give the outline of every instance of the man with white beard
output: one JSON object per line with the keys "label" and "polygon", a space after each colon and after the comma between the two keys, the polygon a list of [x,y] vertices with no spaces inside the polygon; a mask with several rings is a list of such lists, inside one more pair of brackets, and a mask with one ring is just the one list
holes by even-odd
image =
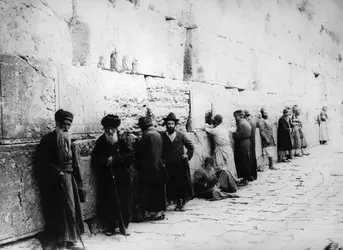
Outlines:
{"label": "man with white beard", "polygon": [[85,202],[85,192],[81,178],[78,160],[76,153],[75,146],[71,144],[71,139],[70,130],[73,120],[73,114],[60,108],[55,114],[56,129],[43,137],[36,151],[35,162],[36,171],[40,187],[42,198],[42,205],[46,223],[46,233],[56,241],[56,249],[63,249],[75,246],[80,235],[84,232],[84,228],[80,202]]}
{"label": "man with white beard", "polygon": [[128,235],[128,229],[130,218],[130,188],[129,167],[134,161],[134,149],[128,137],[128,135],[117,132],[122,120],[116,115],[109,114],[104,117],[101,122],[104,129],[104,133],[97,140],[91,156],[92,167],[93,171],[96,175],[98,183],[98,201],[97,214],[101,222],[106,228],[106,235],[111,236],[116,233],[116,228],[119,228],[120,232],[125,235]]}

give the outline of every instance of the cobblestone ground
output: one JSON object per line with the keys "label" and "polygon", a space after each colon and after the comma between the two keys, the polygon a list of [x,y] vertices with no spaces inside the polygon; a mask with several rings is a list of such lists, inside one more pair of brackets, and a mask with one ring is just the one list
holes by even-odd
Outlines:
{"label": "cobblestone ground", "polygon": [[287,164],[277,164],[278,171],[267,171],[260,173],[258,180],[243,188],[239,189],[238,193],[241,198],[210,202],[197,199],[190,201],[186,212],[167,212],[165,221],[145,223],[131,223],[130,228],[131,233],[126,242],[125,237],[118,235],[110,237],[100,234],[84,240],[88,249],[111,249],[122,250],[147,249],[151,250],[158,249],[207,249],[264,250],[291,249],[308,250],[323,249],[330,240],[343,243],[343,148],[332,144],[313,148],[310,156],[298,158]]}

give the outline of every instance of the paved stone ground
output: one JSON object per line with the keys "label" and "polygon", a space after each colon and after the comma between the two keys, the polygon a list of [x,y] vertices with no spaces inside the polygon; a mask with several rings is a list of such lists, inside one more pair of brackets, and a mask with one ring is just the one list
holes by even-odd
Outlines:
{"label": "paved stone ground", "polygon": [[313,148],[310,156],[299,158],[288,164],[277,164],[278,171],[266,171],[261,173],[257,181],[238,191],[241,198],[210,202],[197,199],[190,201],[186,212],[167,212],[165,221],[145,223],[132,223],[130,227],[131,233],[126,242],[124,237],[120,235],[109,237],[100,234],[84,240],[88,249],[111,249],[122,250],[147,249],[152,250],[187,249],[225,249],[246,250],[250,249],[259,250],[289,250],[310,250],[321,249],[332,240],[343,244],[343,147],[332,144]]}

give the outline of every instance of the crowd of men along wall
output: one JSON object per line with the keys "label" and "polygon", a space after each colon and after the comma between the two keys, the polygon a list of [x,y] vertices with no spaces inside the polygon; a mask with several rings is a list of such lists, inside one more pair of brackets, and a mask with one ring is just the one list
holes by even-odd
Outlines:
{"label": "crowd of men along wall", "polygon": [[[224,122],[230,130],[234,129],[233,111],[238,108],[249,109],[256,118],[261,107],[267,107],[271,121],[275,123],[286,105],[299,104],[309,145],[317,145],[318,136],[315,118],[322,105],[327,104],[334,132],[341,118],[338,114],[341,101],[343,73],[341,23],[336,22],[343,14],[343,7],[338,0],[318,1],[274,1],[142,0],[138,1],[116,0],[60,0],[19,1],[0,1],[0,106],[0,200],[0,244],[35,234],[44,228],[39,203],[39,195],[32,170],[31,159],[37,143],[43,135],[54,128],[54,112],[60,108],[72,111],[75,116],[73,128],[75,142],[78,146],[84,175],[89,192],[88,200],[83,207],[86,219],[94,216],[94,182],[89,166],[89,155],[95,139],[101,132],[100,119],[107,113],[117,113],[122,119],[122,129],[132,133],[138,129],[136,125],[138,117],[144,114],[147,107],[151,108],[158,126],[162,125],[162,118],[172,111],[180,118],[180,129],[185,130],[195,144],[196,151],[191,163],[192,170],[200,166],[203,157],[209,153],[210,147],[206,133],[201,130],[205,121],[205,113],[210,111],[224,115]],[[257,141],[257,157],[261,155],[260,141]]]}

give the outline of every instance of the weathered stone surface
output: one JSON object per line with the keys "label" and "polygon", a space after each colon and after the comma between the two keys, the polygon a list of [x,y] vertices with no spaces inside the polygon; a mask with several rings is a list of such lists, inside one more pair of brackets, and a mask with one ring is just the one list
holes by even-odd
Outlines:
{"label": "weathered stone surface", "polygon": [[28,250],[43,250],[42,246],[41,245],[39,240],[35,238],[27,240],[17,242],[3,247],[0,249],[7,250],[21,250],[19,249]]}
{"label": "weathered stone surface", "polygon": [[20,1],[1,1],[0,6],[0,17],[1,21],[0,30],[0,54],[10,54],[28,56],[39,58],[46,60],[48,59],[69,64],[71,63],[72,48],[68,26],[66,22],[58,18],[50,8],[41,1],[29,0],[31,1],[18,0]]}
{"label": "weathered stone surface", "polygon": [[1,146],[0,151],[0,165],[1,169],[0,178],[1,182],[0,187],[1,200],[2,200],[0,207],[0,243],[4,243],[29,236],[34,234],[41,230],[44,224],[41,212],[39,198],[39,192],[35,181],[31,164],[32,154],[34,150],[34,145],[30,146]]}
{"label": "weathered stone surface", "polygon": [[23,57],[0,55],[0,84],[2,96],[2,140],[20,139],[25,141],[39,138],[49,130],[49,126],[52,125],[54,115],[56,96],[55,98],[56,88],[55,84],[57,76],[56,70],[52,63],[45,61],[41,61],[28,57]]}
{"label": "weathered stone surface", "polygon": [[[183,79],[183,59],[186,36],[186,30],[178,25],[178,21],[166,21],[165,17],[161,14],[140,8],[135,8],[133,4],[127,1],[117,1],[114,8],[107,0],[96,1],[83,1],[78,4],[78,17],[79,23],[74,24],[85,28],[79,31],[79,44],[82,43],[84,50],[79,46],[75,46],[77,55],[83,59],[80,65],[98,65],[101,60],[104,68],[120,72],[131,72],[148,75],[161,76],[178,79]],[[81,38],[85,37],[86,41]],[[89,9],[93,10],[91,13]]]}
{"label": "weathered stone surface", "polygon": [[59,17],[60,19],[65,21],[69,23],[71,20],[73,16],[73,3],[74,1],[74,6],[77,7],[77,1],[69,0],[62,0],[58,1],[50,0],[42,0],[41,2],[45,5],[49,7],[55,15]]}
{"label": "weathered stone surface", "polygon": [[146,77],[145,80],[146,80],[148,95],[148,104],[156,118],[156,122],[161,125],[164,121],[162,119],[166,117],[170,112],[174,112],[176,116],[180,119],[180,124],[184,130],[189,114],[189,86],[188,82],[183,81],[166,79],[150,77]]}
{"label": "weathered stone surface", "polygon": [[139,115],[144,114],[147,98],[146,84],[143,76],[136,75],[122,74],[99,69],[94,67],[77,67],[67,68],[63,67],[60,72],[60,82],[59,107],[69,110],[75,114],[73,125],[73,133],[90,133],[101,132],[101,126],[100,121],[105,114],[112,113],[120,116],[122,120],[122,128],[130,129],[136,125]]}

